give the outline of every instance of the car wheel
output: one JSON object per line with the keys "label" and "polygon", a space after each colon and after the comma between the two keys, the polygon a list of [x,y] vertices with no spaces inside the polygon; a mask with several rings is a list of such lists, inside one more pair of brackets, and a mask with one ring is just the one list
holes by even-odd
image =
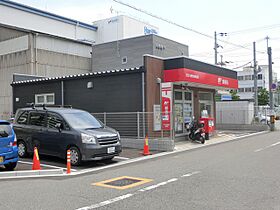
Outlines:
{"label": "car wheel", "polygon": [[81,154],[78,148],[76,147],[70,147],[70,159],[71,165],[76,166],[81,164]]}
{"label": "car wheel", "polygon": [[28,156],[26,143],[23,141],[19,141],[18,144],[18,153],[19,157],[23,158]]}
{"label": "car wheel", "polygon": [[114,157],[115,156],[103,159],[103,162],[106,163],[111,163]]}
{"label": "car wheel", "polygon": [[259,122],[262,124],[266,124],[266,119],[265,121],[264,119]]}
{"label": "car wheel", "polygon": [[6,164],[4,165],[7,171],[8,170],[10,171],[14,170],[15,166],[16,168],[17,162],[12,162],[8,164]]}

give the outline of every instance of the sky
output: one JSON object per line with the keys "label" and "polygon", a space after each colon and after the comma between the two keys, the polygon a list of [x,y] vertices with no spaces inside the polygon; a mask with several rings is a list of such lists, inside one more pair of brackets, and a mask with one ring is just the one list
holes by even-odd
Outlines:
{"label": "sky", "polygon": [[[133,6],[143,11],[146,11],[157,16],[171,21],[185,28],[185,29],[179,27],[168,23],[113,1],[114,0],[14,0],[14,1],[63,16],[91,24],[94,21],[119,15],[126,15],[151,24],[159,28],[159,35],[187,45],[189,46],[189,52],[190,58],[213,64],[214,64],[214,32],[217,31],[218,55],[218,62],[222,61],[227,64],[225,67],[230,69],[241,70],[243,66],[248,66],[253,65],[253,42],[256,42],[256,58],[259,65],[268,65],[267,45],[272,48],[273,71],[277,72],[279,79],[280,77],[280,1],[276,0],[236,0],[232,1],[220,0],[138,0],[120,0],[123,2]],[[227,36],[221,36],[220,33],[227,33]],[[113,13],[109,10],[113,7]],[[269,36],[269,39],[264,39]]]}

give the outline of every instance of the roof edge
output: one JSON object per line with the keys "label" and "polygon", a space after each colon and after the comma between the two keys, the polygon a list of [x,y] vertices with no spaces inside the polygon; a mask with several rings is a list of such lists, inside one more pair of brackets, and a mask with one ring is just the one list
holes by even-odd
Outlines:
{"label": "roof edge", "polygon": [[85,23],[72,19],[68,18],[45,11],[32,7],[26,5],[11,1],[7,0],[0,0],[0,5],[4,5],[9,7],[31,13],[45,17],[56,20],[64,22],[70,24],[75,25],[88,29],[96,31],[98,27]]}

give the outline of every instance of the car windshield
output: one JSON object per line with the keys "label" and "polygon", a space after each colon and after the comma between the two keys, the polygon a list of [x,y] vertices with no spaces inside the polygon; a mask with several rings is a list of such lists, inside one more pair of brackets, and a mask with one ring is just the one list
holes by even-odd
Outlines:
{"label": "car windshield", "polygon": [[9,123],[0,123],[0,138],[8,137],[8,136],[12,135],[12,129]]}
{"label": "car windshield", "polygon": [[103,125],[93,116],[87,112],[78,112],[74,113],[67,113],[63,114],[66,120],[70,125],[72,127],[75,129],[97,129],[103,127]]}

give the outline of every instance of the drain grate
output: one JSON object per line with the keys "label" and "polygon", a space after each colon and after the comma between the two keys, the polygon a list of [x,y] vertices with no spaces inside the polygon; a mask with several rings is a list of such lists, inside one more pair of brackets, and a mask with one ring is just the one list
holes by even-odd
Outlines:
{"label": "drain grate", "polygon": [[120,189],[125,189],[137,186],[152,181],[151,179],[140,178],[125,176],[121,177],[118,177],[113,179],[102,181],[103,182],[94,183],[91,185],[107,187],[111,188]]}
{"label": "drain grate", "polygon": [[124,186],[127,186],[141,181],[142,180],[128,178],[125,178],[121,179],[105,183],[107,185],[118,186],[122,186],[120,187]]}

